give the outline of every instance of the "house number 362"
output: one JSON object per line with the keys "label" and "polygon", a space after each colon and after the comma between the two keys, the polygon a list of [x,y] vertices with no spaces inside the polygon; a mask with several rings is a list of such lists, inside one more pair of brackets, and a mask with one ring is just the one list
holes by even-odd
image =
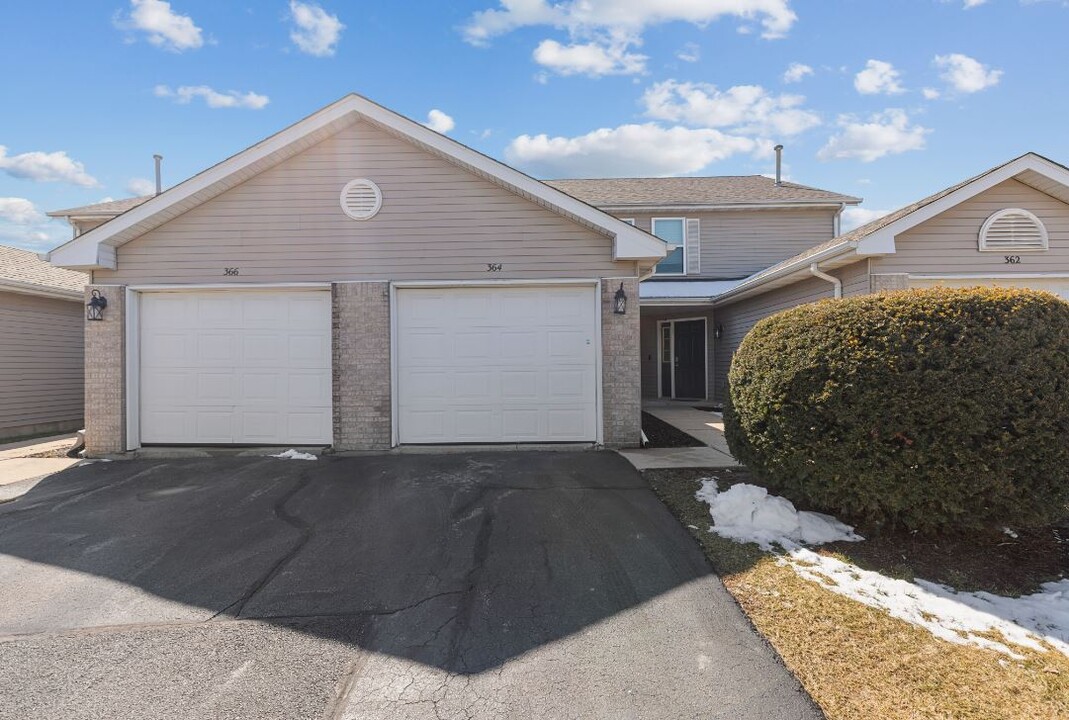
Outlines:
{"label": "house number 362", "polygon": [[1016,255],[1008,255],[1003,257],[1006,264],[1021,264],[1021,257]]}

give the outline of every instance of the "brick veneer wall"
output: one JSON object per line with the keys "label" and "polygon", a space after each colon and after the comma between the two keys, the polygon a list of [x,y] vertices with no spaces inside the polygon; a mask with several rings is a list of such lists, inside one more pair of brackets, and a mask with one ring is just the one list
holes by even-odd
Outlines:
{"label": "brick veneer wall", "polygon": [[[634,447],[641,443],[641,368],[639,294],[637,278],[601,280],[603,399],[604,444],[608,447]],[[628,299],[627,313],[619,316],[613,312],[613,300],[621,282]]]}
{"label": "brick veneer wall", "polygon": [[873,293],[908,289],[910,287],[908,274],[897,274],[874,274],[870,276],[871,289]]}
{"label": "brick veneer wall", "polygon": [[389,282],[356,282],[332,284],[333,423],[334,447],[340,451],[385,449],[391,447],[392,435],[391,412],[390,305]]}
{"label": "brick veneer wall", "polygon": [[86,287],[86,303],[96,288],[108,302],[103,321],[85,321],[85,399],[86,455],[92,457],[125,452],[125,286],[91,285]]}

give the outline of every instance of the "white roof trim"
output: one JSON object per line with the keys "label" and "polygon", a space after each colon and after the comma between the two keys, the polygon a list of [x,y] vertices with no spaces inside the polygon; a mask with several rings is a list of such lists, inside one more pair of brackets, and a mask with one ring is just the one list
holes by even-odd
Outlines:
{"label": "white roof trim", "polygon": [[80,302],[84,300],[84,293],[80,291],[57,288],[3,278],[0,278],[0,291],[4,291],[22,294],[48,297],[66,300],[76,300]]}
{"label": "white roof trim", "polygon": [[663,204],[659,205],[646,203],[629,205],[610,204],[598,205],[600,209],[610,212],[677,212],[681,211],[704,212],[747,210],[808,209],[840,209],[845,205],[858,205],[858,202],[845,202],[822,200],[815,201],[766,202],[709,204]]}
{"label": "white roof trim", "polygon": [[659,239],[541,182],[356,94],[350,94],[278,133],[150,199],[142,204],[52,250],[48,255],[49,261],[58,266],[84,269],[115,268],[114,252],[101,251],[106,247],[120,245],[127,241],[115,236],[239,173],[281,151],[303,138],[332,124],[344,122],[348,116],[364,117],[504,184],[540,200],[550,209],[588,223],[613,238],[613,260],[659,260],[666,255],[666,245]]}
{"label": "white roof trim", "polygon": [[[860,239],[835,245],[808,257],[804,257],[769,274],[758,277],[759,273],[715,299],[715,304],[719,306],[748,295],[760,293],[763,286],[808,268],[811,264],[851,255],[859,260],[871,255],[887,255],[896,253],[895,237],[984,192],[1001,183],[1014,178],[1026,171],[1033,171],[1069,188],[1069,170],[1034,153],[1029,153],[988,172],[951,193],[912,212]],[[798,277],[794,282],[811,277],[808,273]]]}

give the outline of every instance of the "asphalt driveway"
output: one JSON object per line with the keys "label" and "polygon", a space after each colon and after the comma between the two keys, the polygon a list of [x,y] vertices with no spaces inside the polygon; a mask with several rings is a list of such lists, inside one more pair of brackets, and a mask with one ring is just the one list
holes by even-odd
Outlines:
{"label": "asphalt driveway", "polygon": [[693,542],[625,460],[612,453],[505,453],[375,456],[307,461],[247,458],[97,463],[69,470],[45,480],[20,499],[0,506],[0,718],[391,718],[819,718],[820,714],[737,609]]}

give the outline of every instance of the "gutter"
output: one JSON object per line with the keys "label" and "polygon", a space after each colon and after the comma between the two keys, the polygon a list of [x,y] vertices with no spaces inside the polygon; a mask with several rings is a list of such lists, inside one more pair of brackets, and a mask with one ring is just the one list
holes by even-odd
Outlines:
{"label": "gutter", "polygon": [[5,291],[23,294],[54,298],[66,300],[84,301],[84,292],[75,290],[68,290],[12,280],[0,277],[0,291]]}
{"label": "gutter", "polygon": [[809,266],[810,273],[814,276],[829,282],[833,283],[833,297],[836,299],[842,299],[842,281],[835,277],[820,270],[818,263],[814,262]]}
{"label": "gutter", "polygon": [[646,212],[673,212],[684,211],[707,212],[726,210],[795,209],[841,209],[848,205],[855,205],[861,202],[811,201],[798,201],[778,203],[744,203],[706,204],[682,204],[678,205],[670,204],[657,205],[652,204],[617,205],[611,204],[597,205],[598,209],[609,213]]}
{"label": "gutter", "polygon": [[769,274],[755,276],[732,289],[714,298],[714,305],[720,305],[725,301],[753,290],[770,281],[790,275],[806,269],[811,265],[855,251],[857,247],[857,241],[847,241],[784,266]]}

